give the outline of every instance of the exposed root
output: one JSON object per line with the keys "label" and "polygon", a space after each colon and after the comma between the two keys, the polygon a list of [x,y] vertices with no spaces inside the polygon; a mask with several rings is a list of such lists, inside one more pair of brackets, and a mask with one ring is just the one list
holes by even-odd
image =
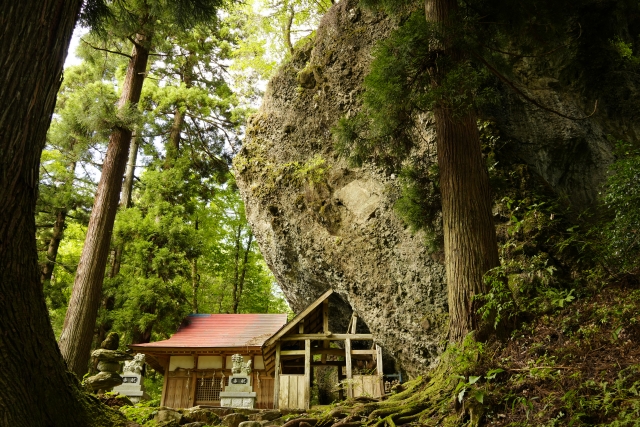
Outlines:
{"label": "exposed root", "polygon": [[344,422],[340,421],[340,422],[334,424],[330,427],[362,427],[362,423],[363,424],[361,421],[353,422]]}
{"label": "exposed root", "polygon": [[425,425],[432,425],[449,404],[455,385],[450,379],[450,373],[446,364],[442,364],[440,368],[436,368],[432,377],[420,378],[405,384],[406,389],[381,401],[369,401],[363,404],[353,399],[328,413],[316,427],[359,427],[363,426],[378,427],[394,427],[414,422],[418,422]]}
{"label": "exposed root", "polygon": [[302,423],[305,423],[311,426],[314,426],[318,423],[318,419],[314,418],[298,418],[289,421],[285,423],[282,427],[304,427],[306,426],[301,426]]}

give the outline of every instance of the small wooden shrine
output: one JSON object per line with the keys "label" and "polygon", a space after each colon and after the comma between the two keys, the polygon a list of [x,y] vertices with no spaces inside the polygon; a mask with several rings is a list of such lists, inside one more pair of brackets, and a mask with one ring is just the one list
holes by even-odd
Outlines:
{"label": "small wooden shrine", "polygon": [[[353,341],[373,343],[373,336],[369,334],[356,334],[357,317],[354,315],[347,330],[340,333],[329,331],[329,318],[330,314],[329,299],[333,292],[329,290],[272,336],[264,342],[262,349],[264,357],[265,373],[274,379],[274,408],[309,409],[311,402],[311,389],[313,382],[314,366],[336,366],[338,382],[349,397],[367,396],[380,397],[383,389],[382,348],[374,343],[367,349],[352,349]],[[363,366],[369,369],[353,370],[355,366]]]}
{"label": "small wooden shrine", "polygon": [[187,320],[171,338],[163,341],[129,346],[137,353],[145,353],[146,363],[164,375],[161,405],[176,408],[184,408],[199,405],[221,406],[221,394],[228,385],[233,366],[232,356],[241,354],[243,362],[236,356],[235,364],[244,363],[252,367],[247,382],[255,393],[255,408],[308,409],[311,404],[311,393],[315,367],[336,367],[335,387],[339,386],[339,398],[365,396],[380,397],[383,389],[382,348],[374,343],[372,334],[356,333],[357,317],[353,316],[346,331],[336,332],[329,331],[330,306],[329,301],[333,291],[329,290],[287,324],[287,314],[198,314],[189,316]]}
{"label": "small wooden shrine", "polygon": [[255,407],[267,409],[274,406],[274,374],[268,375],[262,353],[262,346],[265,341],[286,324],[287,314],[196,314],[190,316],[170,339],[151,343],[130,345],[135,352],[146,354],[145,362],[164,375],[164,380],[161,405],[176,408],[184,408],[199,405],[220,406],[220,392],[225,388],[232,373],[232,355],[241,354],[245,363],[251,361],[251,383],[256,394]]}

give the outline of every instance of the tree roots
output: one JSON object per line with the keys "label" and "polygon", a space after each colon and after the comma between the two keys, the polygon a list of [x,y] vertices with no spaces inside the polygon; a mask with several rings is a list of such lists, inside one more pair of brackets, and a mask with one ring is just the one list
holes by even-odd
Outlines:
{"label": "tree roots", "polygon": [[359,427],[363,426],[376,427],[395,427],[413,422],[419,422],[424,425],[434,425],[442,419],[443,413],[448,412],[452,394],[456,384],[450,380],[448,369],[442,367],[434,372],[434,376],[430,378],[419,378],[407,384],[405,390],[397,394],[390,396],[387,400],[372,402],[368,399],[359,401],[352,399],[333,409],[318,420],[316,427]]}

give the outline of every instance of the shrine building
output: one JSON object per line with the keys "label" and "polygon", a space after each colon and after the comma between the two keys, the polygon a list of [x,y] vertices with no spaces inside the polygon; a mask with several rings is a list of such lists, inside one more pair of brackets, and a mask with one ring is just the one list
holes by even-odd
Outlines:
{"label": "shrine building", "polygon": [[[191,314],[188,319],[170,339],[153,343],[130,345],[136,353],[145,353],[147,364],[164,375],[161,405],[176,408],[184,408],[200,405],[220,406],[220,393],[229,385],[233,354],[242,355],[245,363],[251,361],[251,386],[256,394],[255,407],[263,409],[308,409],[311,404],[311,389],[313,385],[315,368],[335,370],[336,386],[340,389],[338,398],[363,396],[380,397],[383,389],[382,350],[373,340],[372,334],[356,334],[357,316],[353,316],[346,331],[335,332],[329,331],[329,319],[331,315],[330,298],[334,292],[330,289],[288,323],[286,314]],[[354,343],[358,344],[358,349],[353,348]]]}
{"label": "shrine building", "polygon": [[252,385],[257,394],[256,408],[272,408],[274,379],[266,374],[262,352],[262,346],[265,341],[287,323],[287,314],[193,314],[188,317],[175,334],[166,340],[129,346],[137,353],[144,353],[146,363],[165,376],[160,405],[175,408],[185,408],[200,405],[220,406],[220,392],[231,374],[233,354],[241,354],[246,362],[252,360]]}

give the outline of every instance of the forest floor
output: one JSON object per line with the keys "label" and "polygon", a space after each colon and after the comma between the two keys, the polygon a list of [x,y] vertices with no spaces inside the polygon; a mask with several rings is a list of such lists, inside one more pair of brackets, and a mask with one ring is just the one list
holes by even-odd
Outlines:
{"label": "forest floor", "polygon": [[403,425],[481,426],[640,426],[640,290],[636,285],[623,284],[594,291],[591,295],[567,303],[553,311],[521,324],[508,339],[481,344],[472,342],[444,354],[439,367],[421,378],[405,384],[405,390],[380,402],[366,402],[348,401],[318,415],[318,426],[353,427],[364,424],[395,427]]}

